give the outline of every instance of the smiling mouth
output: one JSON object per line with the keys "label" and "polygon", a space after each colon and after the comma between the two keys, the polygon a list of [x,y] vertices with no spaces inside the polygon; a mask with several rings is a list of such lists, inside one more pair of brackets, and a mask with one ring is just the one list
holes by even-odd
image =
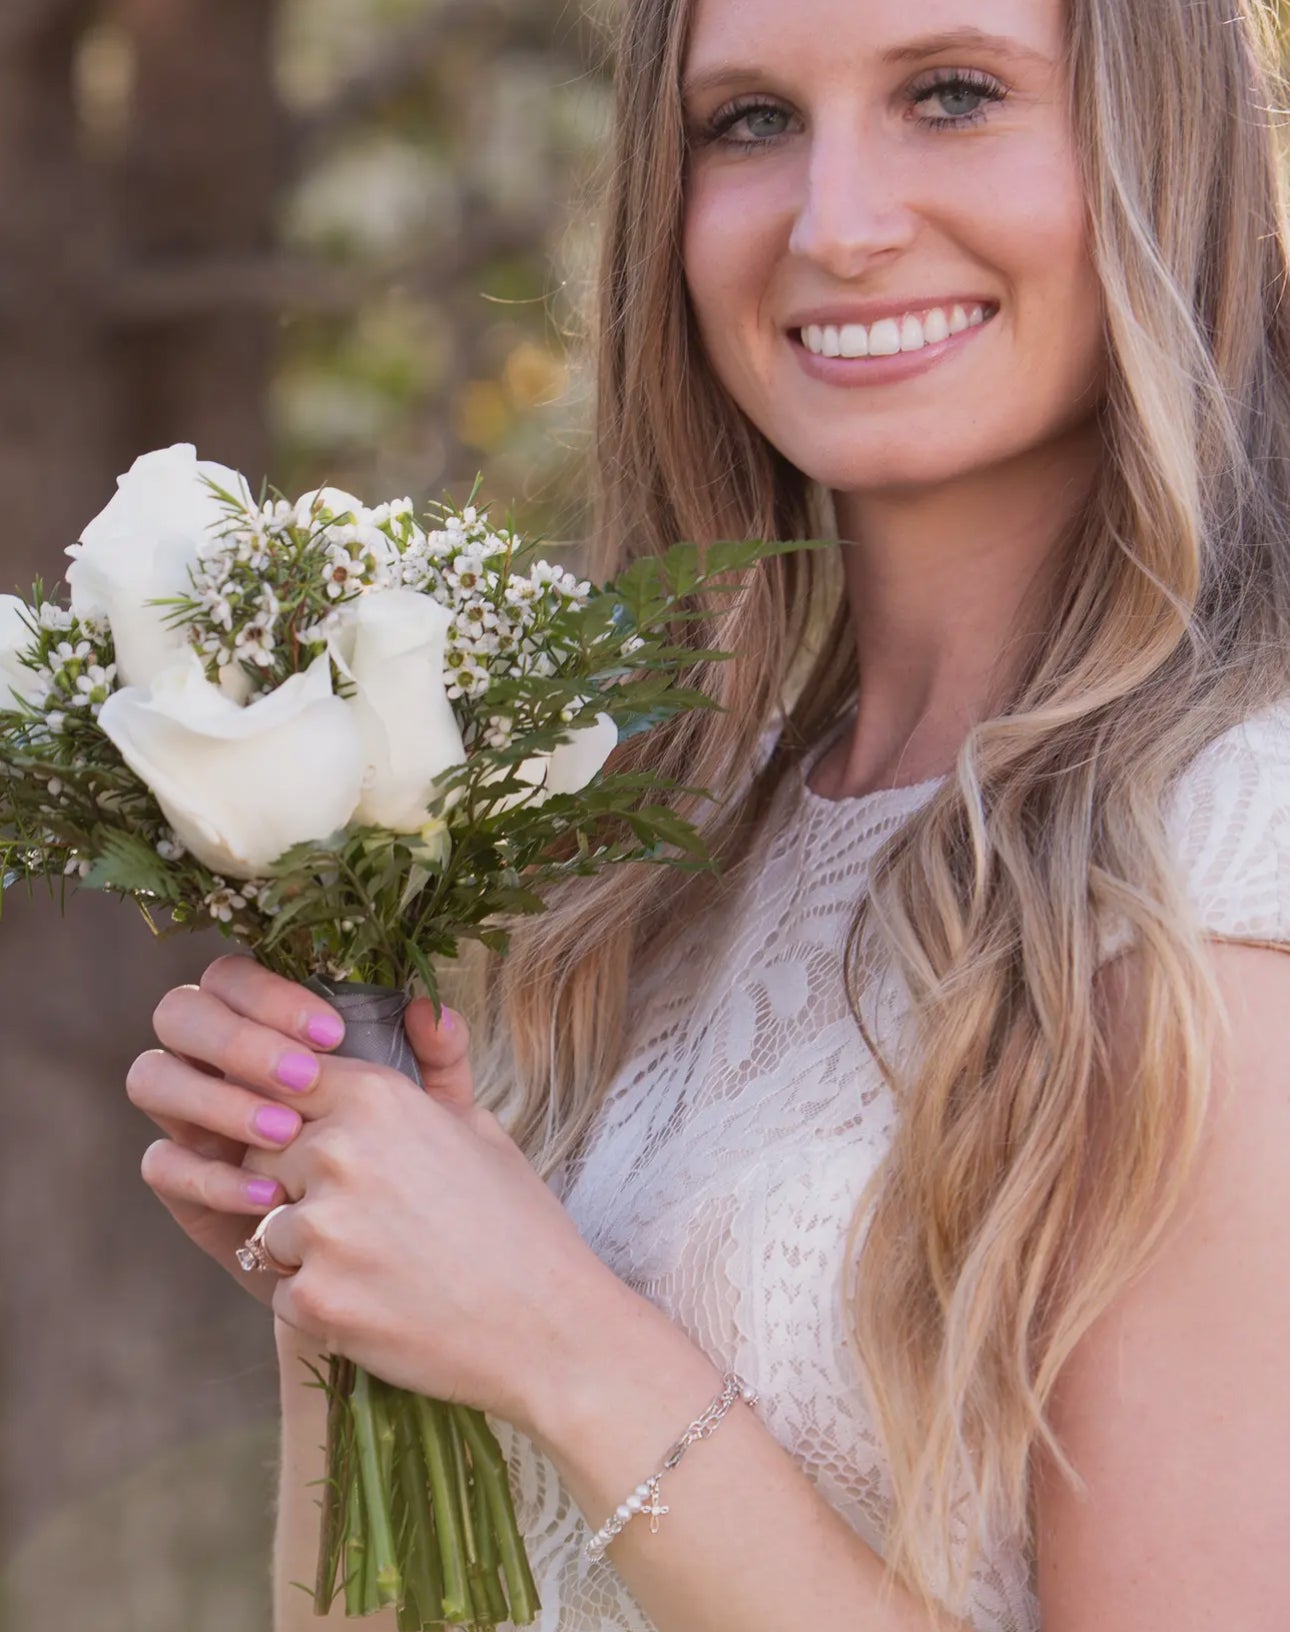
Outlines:
{"label": "smiling mouth", "polygon": [[890,317],[869,324],[811,325],[808,330],[798,327],[787,331],[791,340],[813,357],[843,361],[861,361],[916,353],[948,342],[964,332],[987,324],[1000,310],[998,303],[977,303],[966,307],[957,305],[950,308],[930,308],[898,318]]}

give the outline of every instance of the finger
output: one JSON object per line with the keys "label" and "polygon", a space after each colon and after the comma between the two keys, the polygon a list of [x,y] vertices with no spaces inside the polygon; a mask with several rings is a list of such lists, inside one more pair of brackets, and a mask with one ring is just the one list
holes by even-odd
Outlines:
{"label": "finger", "polygon": [[229,1164],[208,1160],[169,1140],[161,1139],[148,1146],[141,1160],[141,1176],[186,1229],[206,1211],[245,1215],[262,1214],[287,1199],[281,1185],[269,1177],[249,1174]]}
{"label": "finger", "polygon": [[308,1233],[307,1222],[303,1230],[300,1221],[302,1204],[296,1203],[277,1215],[265,1231],[261,1238],[267,1250],[279,1263],[296,1268],[302,1267],[304,1255],[304,1238]]}
{"label": "finger", "polygon": [[283,1034],[246,1017],[209,992],[193,986],[179,986],[165,993],[153,1014],[153,1028],[161,1044],[172,1053],[211,1064],[229,1078],[277,1099],[294,1104],[306,1118],[321,1116],[330,1108],[317,1090],[321,1069],[320,1057]]}
{"label": "finger", "polygon": [[447,1104],[469,1106],[474,1104],[473,1074],[469,1062],[470,1036],[468,1027],[463,1017],[455,1011],[443,1008],[440,1021],[436,1024],[433,1005],[428,998],[417,998],[408,1007],[403,1018],[410,1045],[417,1058],[426,1091]]}
{"label": "finger", "polygon": [[208,1157],[217,1156],[227,1160],[239,1159],[247,1146],[276,1150],[291,1142],[303,1125],[301,1116],[293,1107],[267,1100],[240,1085],[202,1071],[159,1048],[139,1055],[132,1064],[126,1078],[127,1094],[132,1103],[166,1130],[168,1120],[216,1136],[221,1148],[198,1148],[189,1138],[176,1141]]}
{"label": "finger", "polygon": [[200,987],[243,1016],[306,1044],[312,1049],[326,1050],[336,1047],[344,1037],[344,1021],[335,1009],[302,985],[271,972],[251,957],[228,953],[214,960],[201,976]]}

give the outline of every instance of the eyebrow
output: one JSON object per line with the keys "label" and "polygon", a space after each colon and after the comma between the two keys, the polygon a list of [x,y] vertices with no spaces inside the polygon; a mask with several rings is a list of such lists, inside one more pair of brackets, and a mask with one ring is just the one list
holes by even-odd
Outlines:
{"label": "eyebrow", "polygon": [[[1053,66],[1049,57],[1011,37],[989,33],[972,26],[961,27],[921,36],[884,51],[879,58],[886,65],[901,65],[952,50],[983,50],[1005,60],[1047,67]],[[772,77],[769,71],[758,67],[727,64],[687,77],[682,86],[682,95],[689,97],[718,85],[758,81]]]}

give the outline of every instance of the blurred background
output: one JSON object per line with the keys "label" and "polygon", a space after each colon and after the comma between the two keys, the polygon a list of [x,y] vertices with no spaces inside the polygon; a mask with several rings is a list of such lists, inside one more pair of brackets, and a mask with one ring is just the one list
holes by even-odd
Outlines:
{"label": "blurred background", "polygon": [[[27,594],[36,575],[56,580],[72,543],[138,454],[179,441],[292,495],[327,481],[365,498],[464,499],[480,471],[485,500],[553,541],[577,539],[589,394],[578,351],[581,306],[595,251],[597,170],[609,124],[608,82],[596,4],[555,0],[0,0],[0,591]],[[13,893],[0,918],[0,1288],[0,1622],[13,1632],[269,1632],[269,1556],[276,1447],[276,1380],[270,1315],[189,1244],[139,1177],[139,1156],[159,1131],[126,1101],[128,1063],[153,1042],[149,1017],[158,998],[227,948],[215,933],[154,943],[136,907],[84,894],[67,907]]]}

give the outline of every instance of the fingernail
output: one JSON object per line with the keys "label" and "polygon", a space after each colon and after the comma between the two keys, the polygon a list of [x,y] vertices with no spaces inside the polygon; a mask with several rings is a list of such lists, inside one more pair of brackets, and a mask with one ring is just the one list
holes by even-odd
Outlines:
{"label": "fingernail", "polygon": [[303,1091],[313,1086],[319,1075],[318,1063],[313,1055],[297,1052],[288,1052],[281,1056],[275,1068],[276,1079],[283,1085],[295,1091]]}
{"label": "fingernail", "polygon": [[437,1030],[445,1036],[451,1037],[454,1033],[457,1025],[457,1019],[453,1011],[446,1008],[441,1011],[441,1017],[438,1024]]}
{"label": "fingernail", "polygon": [[277,1193],[277,1182],[267,1179],[256,1179],[246,1182],[246,1195],[251,1202],[258,1206],[266,1206],[273,1201]]}
{"label": "fingernail", "polygon": [[269,1105],[260,1108],[255,1114],[254,1125],[258,1132],[277,1143],[284,1144],[296,1134],[302,1124],[302,1120],[298,1114],[285,1106]]}
{"label": "fingernail", "polygon": [[331,1047],[339,1043],[344,1034],[344,1023],[338,1016],[327,1014],[315,1014],[308,1020],[306,1030],[310,1040],[321,1047]]}

